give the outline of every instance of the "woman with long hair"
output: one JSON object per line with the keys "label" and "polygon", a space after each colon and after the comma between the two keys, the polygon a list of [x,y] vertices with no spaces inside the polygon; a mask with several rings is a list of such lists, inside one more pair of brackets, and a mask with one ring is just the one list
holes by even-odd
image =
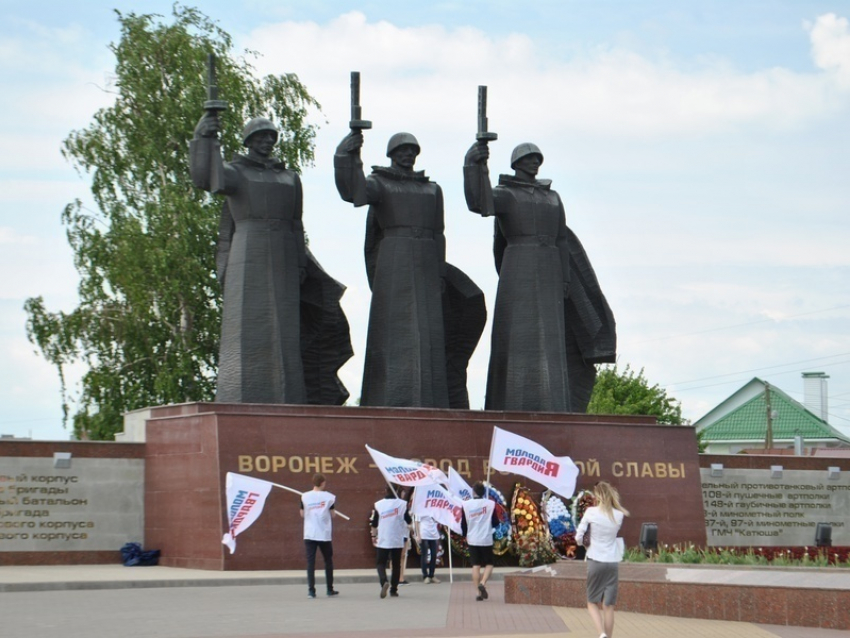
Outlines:
{"label": "woman with long hair", "polygon": [[624,518],[630,513],[621,505],[618,491],[606,481],[600,481],[593,490],[596,505],[588,508],[585,512],[576,531],[576,542],[581,545],[585,536],[589,535],[591,539],[586,556],[588,564],[587,581],[587,609],[601,638],[612,638],[614,622],[614,612],[618,590],[618,566],[622,558],[621,549],[618,545],[617,536]]}

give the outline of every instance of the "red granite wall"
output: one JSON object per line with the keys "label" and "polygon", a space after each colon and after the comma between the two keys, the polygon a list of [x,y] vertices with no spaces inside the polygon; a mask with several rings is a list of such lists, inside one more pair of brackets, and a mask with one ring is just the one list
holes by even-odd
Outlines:
{"label": "red granite wall", "polygon": [[[539,442],[556,455],[569,455],[586,469],[577,487],[588,488],[603,478],[618,486],[625,504],[633,513],[622,530],[628,544],[637,545],[641,522],[656,522],[668,542],[706,543],[696,443],[693,428],[656,425],[652,418],[532,413],[500,413],[441,410],[199,404],[155,408],[147,426],[146,513],[146,545],[163,550],[162,564],[225,570],[300,569],[304,566],[298,496],[273,488],[261,518],[237,539],[237,551],[231,557],[220,541],[226,526],[224,486],[226,472],[237,472],[307,491],[314,471],[326,473],[329,490],[337,495],[337,509],[353,517],[350,522],[335,519],[334,540],[335,563],[338,568],[372,567],[374,554],[367,531],[367,519],[374,501],[381,496],[385,485],[379,472],[372,468],[364,444],[396,457],[430,459],[448,470],[448,465],[469,473],[468,482],[484,478],[493,424]],[[530,483],[522,477],[497,473],[490,480],[509,497],[514,482]]]}

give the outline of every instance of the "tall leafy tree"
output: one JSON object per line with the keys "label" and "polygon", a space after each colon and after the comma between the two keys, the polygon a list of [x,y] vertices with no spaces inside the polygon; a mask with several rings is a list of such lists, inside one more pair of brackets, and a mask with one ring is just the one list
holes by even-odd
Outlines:
{"label": "tall leafy tree", "polygon": [[598,374],[587,412],[597,414],[648,415],[655,416],[660,424],[683,425],[681,406],[677,400],[668,396],[666,391],[657,384],[651,385],[644,375],[643,368],[637,373],[627,365],[621,372],[616,365],[603,367]]}
{"label": "tall leafy tree", "polygon": [[[280,124],[282,155],[291,169],[312,163],[315,127],[306,120],[311,111],[321,108],[294,74],[256,77],[249,61],[255,53],[234,54],[231,37],[199,10],[175,4],[170,17],[116,12],[122,37],[109,47],[115,56],[114,104],[97,112],[87,128],[69,133],[61,152],[81,174],[90,175],[96,210],[89,210],[76,200],[61,213],[80,278],[78,306],[72,312],[48,311],[41,296],[26,300],[28,338],[57,369],[62,383],[62,402],[66,423],[70,416],[76,437],[109,441],[122,427],[122,412],[151,405],[213,398],[220,323],[220,295],[214,265],[221,202],[193,187],[188,171],[188,145],[206,100],[207,54],[216,54],[219,94],[230,106],[222,115],[222,142],[228,156],[241,148],[241,128],[250,117],[265,116]],[[64,367],[78,360],[88,365],[78,394],[72,396],[65,384]]]}

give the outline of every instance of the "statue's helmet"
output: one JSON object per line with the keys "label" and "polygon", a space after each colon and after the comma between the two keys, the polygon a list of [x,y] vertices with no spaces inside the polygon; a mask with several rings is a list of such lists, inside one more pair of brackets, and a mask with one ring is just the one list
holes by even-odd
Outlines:
{"label": "statue's helmet", "polygon": [[515,147],[511,156],[511,169],[515,168],[516,162],[529,155],[535,154],[539,156],[541,165],[543,162],[543,155],[538,146],[532,143],[522,143]]}
{"label": "statue's helmet", "polygon": [[262,117],[257,117],[250,120],[244,127],[242,135],[243,145],[247,146],[249,138],[255,133],[263,131],[273,131],[279,138],[279,133],[278,129],[273,122],[266,118]]}
{"label": "statue's helmet", "polygon": [[388,143],[386,155],[390,157],[395,150],[404,145],[413,145],[416,149],[417,155],[421,152],[421,148],[416,137],[409,133],[401,132],[393,135],[390,139]]}

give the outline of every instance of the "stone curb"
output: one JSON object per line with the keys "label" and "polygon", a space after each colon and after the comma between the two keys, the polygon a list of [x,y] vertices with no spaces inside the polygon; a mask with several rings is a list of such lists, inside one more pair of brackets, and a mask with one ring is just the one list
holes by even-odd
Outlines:
{"label": "stone curb", "polygon": [[[307,580],[305,575],[289,575],[276,577],[242,577],[218,578],[214,576],[207,578],[132,580],[119,579],[66,581],[48,580],[36,582],[0,583],[0,593],[54,591],[160,588],[249,586],[266,586],[299,585],[306,586]],[[337,572],[334,578],[334,585],[377,583],[377,575],[354,575]],[[454,582],[471,582],[471,575],[468,568],[464,568],[463,573],[454,573]],[[504,573],[493,572],[490,581],[504,581]],[[317,573],[316,584],[320,587],[324,585],[324,578]],[[439,576],[444,586],[449,584],[448,574]],[[415,580],[408,581],[413,585],[422,585],[421,579],[416,575]]]}

